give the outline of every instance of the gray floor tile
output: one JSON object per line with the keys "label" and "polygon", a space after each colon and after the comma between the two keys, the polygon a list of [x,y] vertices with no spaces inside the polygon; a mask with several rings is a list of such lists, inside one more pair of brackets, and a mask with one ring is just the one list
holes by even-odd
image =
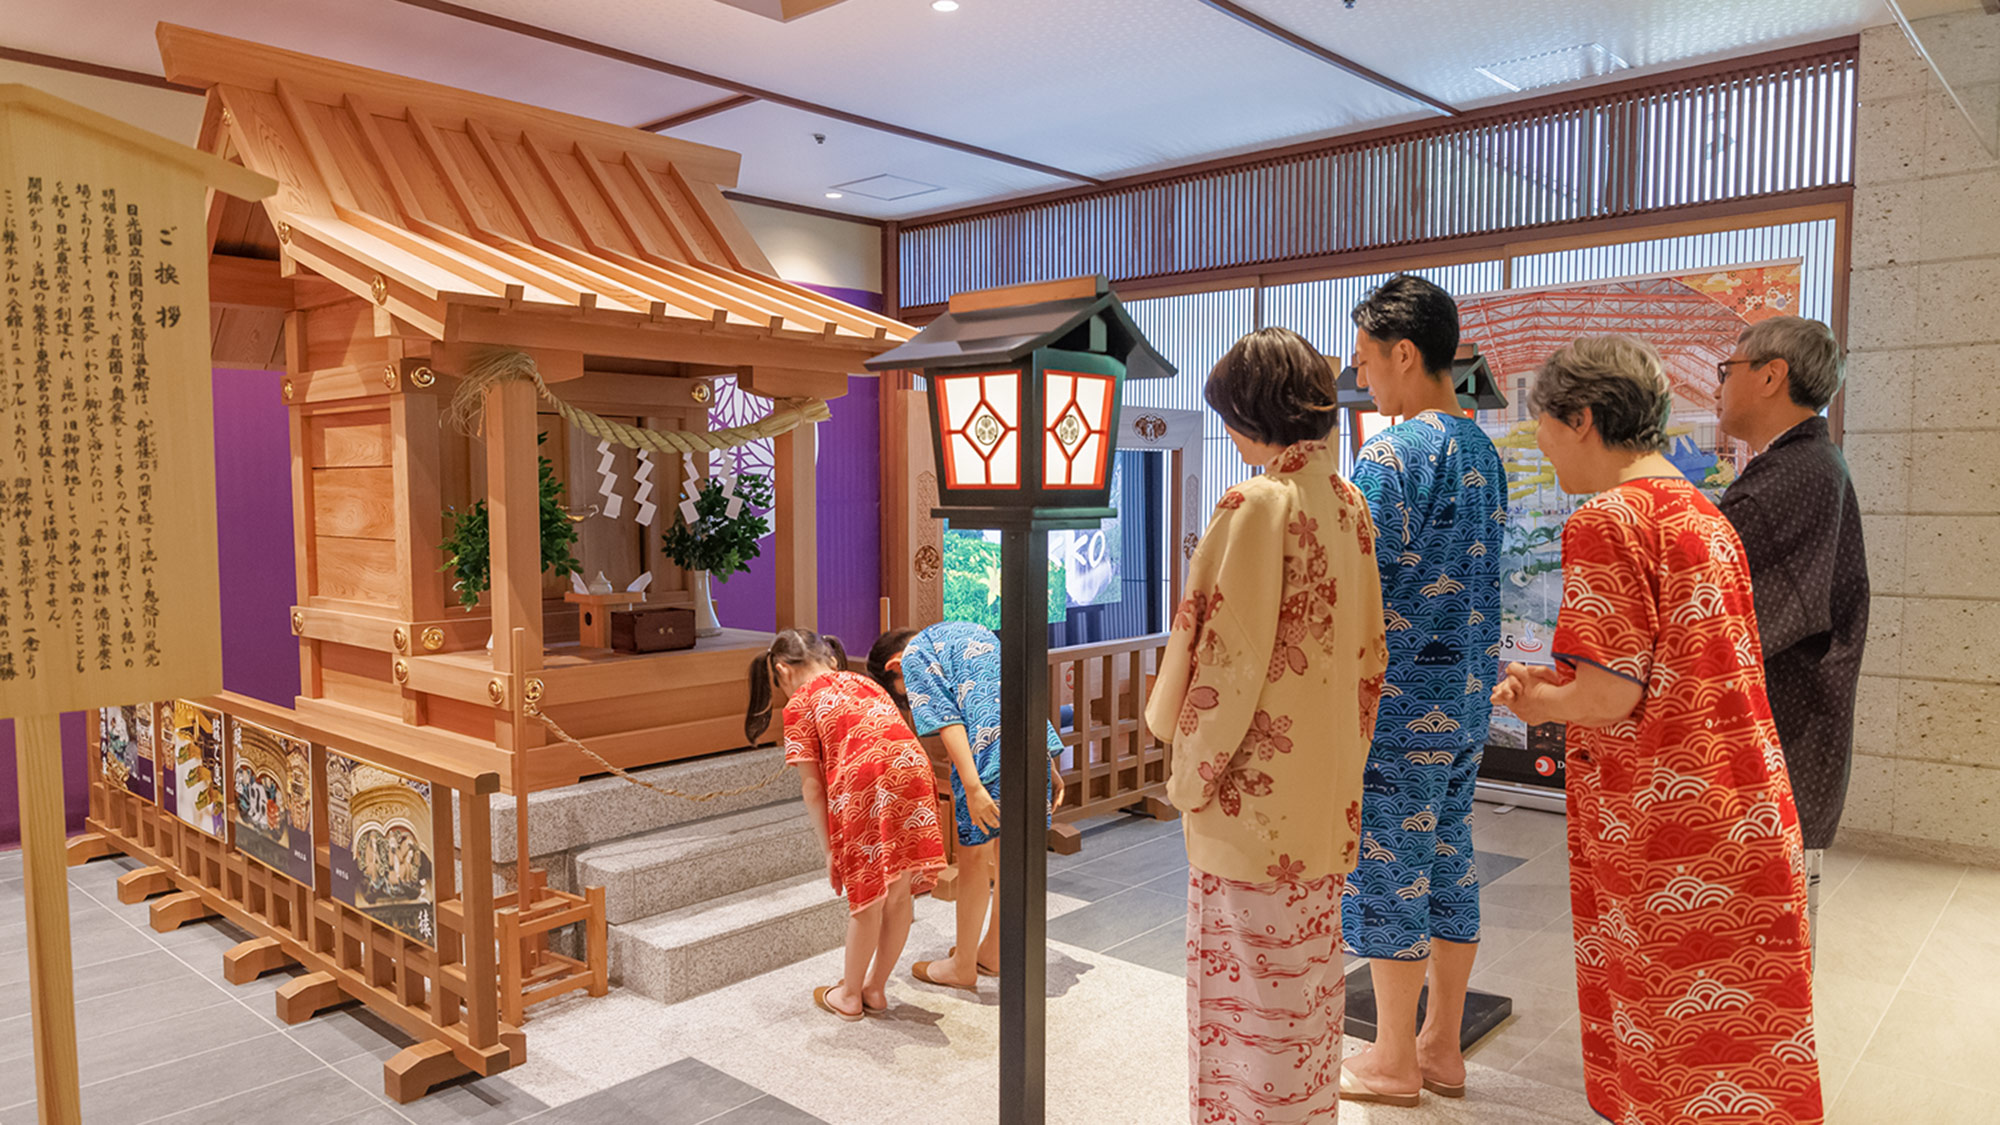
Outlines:
{"label": "gray floor tile", "polygon": [[767,1095],[748,1104],[711,1119],[713,1125],[827,1125],[822,1119],[775,1098]]}
{"label": "gray floor tile", "polygon": [[[141,987],[154,987],[171,990],[186,1003],[203,990],[212,990],[202,978],[165,952],[154,947],[148,952],[120,960],[99,962],[73,970],[73,995],[78,1007],[80,1021],[88,1001]],[[24,1029],[29,1012],[29,998],[26,981],[0,985],[0,1043],[13,1033],[16,1019]]]}
{"label": "gray floor tile", "polygon": [[1168,896],[1184,902],[1188,899],[1190,871],[1185,867],[1142,884],[1143,889]]}
{"label": "gray floor tile", "polygon": [[331,1125],[409,1125],[408,1119],[389,1106],[378,1104],[357,1114],[339,1119]]}
{"label": "gray floor tile", "polygon": [[[264,1125],[281,1121],[285,1125],[325,1125],[353,1119],[358,1112],[384,1109],[368,1093],[337,1072],[323,1067],[157,1120],[150,1125]],[[393,1115],[382,1121],[402,1121]]]}
{"label": "gray floor tile", "polygon": [[[364,1007],[326,1012],[306,1022],[288,1027],[288,1035],[327,1063],[337,1063],[361,1055],[369,1055],[384,1061],[414,1042],[408,1035]],[[255,1004],[260,1013],[274,1003],[259,999]]]}
{"label": "gray floor tile", "polygon": [[1475,849],[1475,868],[1482,885],[1488,885],[1497,881],[1525,863],[1525,859],[1500,853]]}
{"label": "gray floor tile", "polygon": [[14,879],[20,877],[22,873],[22,856],[18,847],[12,847],[0,852],[0,878]]}
{"label": "gray floor tile", "polygon": [[1185,919],[1187,906],[1166,896],[1134,888],[1089,904],[1050,921],[1047,927],[1047,938],[1095,951],[1102,951],[1168,923]]}
{"label": "gray floor tile", "polygon": [[[547,1105],[499,1077],[460,1080],[437,1087],[429,1094],[409,1104],[395,1107],[402,1115],[417,1125],[472,1123],[479,1125],[504,1125],[531,1117],[548,1109]],[[383,1060],[364,1053],[331,1065],[384,1105],[392,1104],[383,1092]],[[608,1125],[609,1119],[592,1125]]]}
{"label": "gray floor tile", "polygon": [[212,971],[207,959],[211,953],[215,959],[212,970],[219,975],[222,955],[251,936],[245,931],[226,921],[211,919],[186,924],[171,932],[152,935],[158,944],[194,963],[204,971]]}
{"label": "gray floor tile", "polygon": [[1186,926],[1184,921],[1165,924],[1105,950],[1108,955],[1139,965],[1177,976],[1184,975],[1187,967]]}
{"label": "gray floor tile", "polygon": [[[267,1027],[245,1010],[217,994],[218,1003],[207,1007],[121,1022],[121,1026],[105,1028],[99,1020],[79,1027],[78,1052],[80,1083],[84,1085],[113,1078],[270,1033]],[[35,1097],[34,1049],[24,1027],[22,1036],[9,1036],[4,1048],[18,1052],[0,1062],[0,1106]]]}
{"label": "gray floor tile", "polygon": [[686,1058],[610,1088],[566,1104],[533,1119],[533,1125],[607,1125],[612,1122],[644,1121],[657,1125],[699,1125],[765,1097],[762,1091],[696,1059]]}
{"label": "gray floor tile", "polygon": [[[79,896],[73,902],[69,920],[72,966],[78,968],[97,962],[149,951],[157,947],[148,934],[140,931],[114,913],[95,906]],[[0,958],[12,959],[19,956],[25,964],[27,932],[25,924],[0,932]],[[75,909],[75,901],[85,903],[84,909]]]}
{"label": "gray floor tile", "polygon": [[1153,839],[1109,854],[1073,869],[1078,873],[1128,886],[1137,886],[1175,872],[1185,872],[1187,865],[1185,845],[1179,836]]}
{"label": "gray floor tile", "polygon": [[108,1080],[93,1082],[82,1088],[83,1120],[90,1122],[142,1122],[205,1105],[319,1069],[321,1063],[281,1034],[272,1033]]}
{"label": "gray floor tile", "polygon": [[1059,871],[1052,870],[1047,874],[1047,892],[1092,902],[1127,889],[1124,885],[1088,875],[1073,869]]}

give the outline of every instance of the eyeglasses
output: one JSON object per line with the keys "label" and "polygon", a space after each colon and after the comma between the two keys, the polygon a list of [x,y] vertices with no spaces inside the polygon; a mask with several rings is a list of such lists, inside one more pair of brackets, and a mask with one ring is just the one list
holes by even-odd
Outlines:
{"label": "eyeglasses", "polygon": [[1768,362],[1771,356],[1757,359],[1742,359],[1734,358],[1721,361],[1715,365],[1717,374],[1718,386],[1727,381],[1730,368],[1735,365],[1746,364],[1753,366],[1759,366]]}

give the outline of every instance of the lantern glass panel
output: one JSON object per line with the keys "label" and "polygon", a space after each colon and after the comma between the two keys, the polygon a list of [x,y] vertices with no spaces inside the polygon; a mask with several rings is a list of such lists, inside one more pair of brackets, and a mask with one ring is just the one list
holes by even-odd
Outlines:
{"label": "lantern glass panel", "polygon": [[1020,375],[1019,371],[935,376],[940,431],[946,453],[946,486],[952,488],[1019,488],[1020,478],[1019,405]]}
{"label": "lantern glass panel", "polygon": [[1043,486],[1048,488],[1096,489],[1105,487],[1108,471],[1108,428],[1116,380],[1111,376],[1050,370],[1045,373]]}

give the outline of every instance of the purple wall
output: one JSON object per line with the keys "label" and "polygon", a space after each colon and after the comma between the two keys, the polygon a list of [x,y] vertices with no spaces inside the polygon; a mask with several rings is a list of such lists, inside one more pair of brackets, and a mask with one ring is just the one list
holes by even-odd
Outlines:
{"label": "purple wall", "polygon": [[[281,376],[273,372],[216,370],[213,375],[218,544],[224,681],[226,689],[288,706],[298,692],[298,651],[287,621],[294,594],[288,423],[280,392]],[[79,831],[87,808],[87,752],[83,715],[74,713],[63,716],[65,795],[70,831]],[[13,723],[0,723],[0,846],[13,846],[19,839]]]}
{"label": "purple wall", "polygon": [[[829,402],[832,419],[820,426],[817,477],[819,630],[839,636],[851,653],[864,651],[875,639],[880,595],[880,420],[877,378],[852,376],[847,395]],[[711,587],[720,621],[731,627],[762,630],[775,629],[775,562],[766,552],[749,570]],[[874,312],[883,308],[880,294],[825,286],[806,287]]]}

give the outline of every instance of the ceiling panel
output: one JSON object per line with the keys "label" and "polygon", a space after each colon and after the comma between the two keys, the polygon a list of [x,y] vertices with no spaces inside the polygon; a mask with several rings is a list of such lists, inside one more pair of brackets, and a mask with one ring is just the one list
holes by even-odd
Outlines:
{"label": "ceiling panel", "polygon": [[8,46],[154,74],[162,73],[154,28],[159,21],[179,24],[621,124],[640,124],[717,99],[714,88],[388,0],[72,0],[66,3],[9,0],[0,38]]}
{"label": "ceiling panel", "polygon": [[[1850,34],[1890,20],[1885,0],[1603,0],[1594,4],[1565,0],[1510,0],[1506,3],[1475,3],[1464,0],[1356,0],[1353,9],[1331,0],[1239,0],[1245,7],[1365,66],[1463,109],[1518,97],[1474,68],[1597,43],[1630,66],[1619,78]],[[1420,38],[1409,35],[1412,26],[1423,29]]]}
{"label": "ceiling panel", "polygon": [[[738,192],[872,218],[889,218],[940,211],[993,198],[1075,186],[1070,181],[766,102],[757,102],[668,131],[672,137],[741,151],[743,160],[737,188]],[[839,201],[824,198],[830,187],[883,174],[939,186],[939,190],[888,201],[869,198],[859,191],[845,192]],[[814,133],[826,136],[824,145],[813,141]]]}

